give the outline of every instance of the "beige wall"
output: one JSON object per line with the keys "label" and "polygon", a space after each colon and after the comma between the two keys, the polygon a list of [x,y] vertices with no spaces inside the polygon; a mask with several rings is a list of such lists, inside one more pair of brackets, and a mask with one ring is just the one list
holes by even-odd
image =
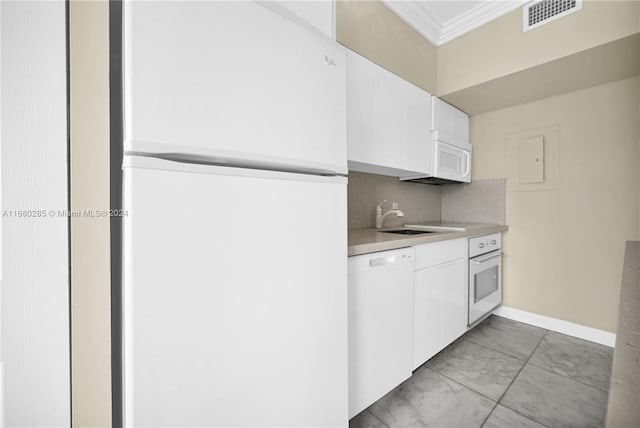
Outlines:
{"label": "beige wall", "polygon": [[[72,274],[71,278],[72,356],[72,397],[73,425],[79,427],[111,427],[110,262],[109,218],[73,217],[71,221],[71,256]],[[71,144],[71,210],[109,210],[109,96],[108,75],[109,71],[108,18],[108,0],[93,1],[72,1],[69,6],[70,20]]]}
{"label": "beige wall", "polygon": [[[473,179],[507,178],[506,219],[510,229],[504,240],[504,305],[609,331],[615,331],[624,242],[640,238],[639,204],[640,136],[638,131],[640,78],[636,77],[534,102],[471,117],[471,137],[474,146]],[[553,126],[559,127],[559,155],[557,159],[546,158],[545,162],[559,162],[559,183],[556,189],[536,191],[515,191],[507,159],[506,135]]]}
{"label": "beige wall", "polygon": [[381,3],[376,0],[361,0],[351,1],[337,0],[336,5],[336,37],[338,42],[412,83],[433,94],[436,92],[436,48]]}
{"label": "beige wall", "polygon": [[640,32],[640,4],[637,0],[629,1],[598,1],[586,0],[582,10],[528,32],[522,32],[522,13],[520,8],[439,47],[437,55],[437,95],[442,96],[551,61]]}
{"label": "beige wall", "polygon": [[349,175],[348,192],[348,228],[356,228],[375,227],[375,210],[378,204],[384,199],[388,200],[383,209],[384,213],[391,208],[391,202],[398,202],[400,210],[404,211],[405,217],[390,216],[385,219],[384,226],[396,226],[404,224],[431,221],[440,221],[441,205],[441,186],[400,182],[397,178],[351,171]]}
{"label": "beige wall", "polygon": [[640,32],[636,34],[571,55],[477,85],[444,95],[443,99],[471,115],[500,109],[546,98],[640,75]]}

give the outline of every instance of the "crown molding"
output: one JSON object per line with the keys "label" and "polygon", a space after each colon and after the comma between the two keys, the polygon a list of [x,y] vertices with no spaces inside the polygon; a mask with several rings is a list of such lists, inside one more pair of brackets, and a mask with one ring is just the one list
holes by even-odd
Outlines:
{"label": "crown molding", "polygon": [[468,11],[446,22],[441,22],[432,11],[428,1],[405,1],[381,0],[384,5],[431,43],[435,46],[439,46],[456,38],[526,4],[532,0],[489,0],[483,1]]}

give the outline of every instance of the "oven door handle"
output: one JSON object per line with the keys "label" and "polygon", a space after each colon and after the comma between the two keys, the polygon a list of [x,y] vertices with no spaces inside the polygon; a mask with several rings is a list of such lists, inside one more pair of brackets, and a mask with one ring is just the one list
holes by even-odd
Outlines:
{"label": "oven door handle", "polygon": [[480,264],[492,259],[502,256],[500,251],[498,251],[497,254],[490,253],[485,256],[473,258],[470,261],[475,264]]}

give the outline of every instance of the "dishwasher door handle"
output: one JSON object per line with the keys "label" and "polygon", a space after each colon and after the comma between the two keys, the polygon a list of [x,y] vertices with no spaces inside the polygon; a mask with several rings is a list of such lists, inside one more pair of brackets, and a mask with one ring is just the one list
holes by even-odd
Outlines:
{"label": "dishwasher door handle", "polygon": [[394,256],[390,256],[381,258],[373,259],[369,261],[369,266],[371,267],[375,267],[394,264],[398,261],[396,255],[392,255]]}

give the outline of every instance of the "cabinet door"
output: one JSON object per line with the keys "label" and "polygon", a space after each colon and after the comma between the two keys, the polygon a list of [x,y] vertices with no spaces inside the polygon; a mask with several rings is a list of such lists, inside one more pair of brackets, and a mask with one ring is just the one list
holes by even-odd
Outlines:
{"label": "cabinet door", "polygon": [[436,266],[416,271],[414,275],[414,333],[413,366],[414,370],[442,349],[442,290],[441,286],[442,278],[442,266]]}
{"label": "cabinet door", "polygon": [[416,172],[428,174],[432,174],[432,155],[430,135],[431,121],[431,95],[425,91],[407,82],[406,85],[406,119],[405,142],[405,169],[412,172]]}
{"label": "cabinet door", "polygon": [[180,152],[232,160],[257,161],[346,172],[346,61],[343,48],[254,2],[132,2],[124,3],[125,119],[125,150],[146,152]]}
{"label": "cabinet door", "polygon": [[454,109],[453,114],[453,130],[454,142],[458,141],[466,143],[470,142],[469,141],[469,116],[465,113],[457,109]]}
{"label": "cabinet door", "polygon": [[374,64],[356,53],[349,51],[347,56],[347,156],[349,161],[368,163],[373,163],[373,80]]}
{"label": "cabinet door", "polygon": [[469,117],[463,112],[443,101],[433,96],[432,111],[432,124],[431,129],[438,132],[438,139],[451,144],[469,144]]}
{"label": "cabinet door", "polygon": [[373,78],[373,126],[374,160],[375,164],[400,169],[404,169],[404,140],[405,118],[405,81],[399,77],[380,67],[375,67]]}
{"label": "cabinet door", "polygon": [[436,97],[433,97],[432,110],[432,130],[436,130],[445,134],[451,134],[453,130],[453,107],[440,99]]}
{"label": "cabinet door", "polygon": [[463,334],[467,328],[467,260],[463,258],[446,264],[442,266],[442,347],[444,348]]}

